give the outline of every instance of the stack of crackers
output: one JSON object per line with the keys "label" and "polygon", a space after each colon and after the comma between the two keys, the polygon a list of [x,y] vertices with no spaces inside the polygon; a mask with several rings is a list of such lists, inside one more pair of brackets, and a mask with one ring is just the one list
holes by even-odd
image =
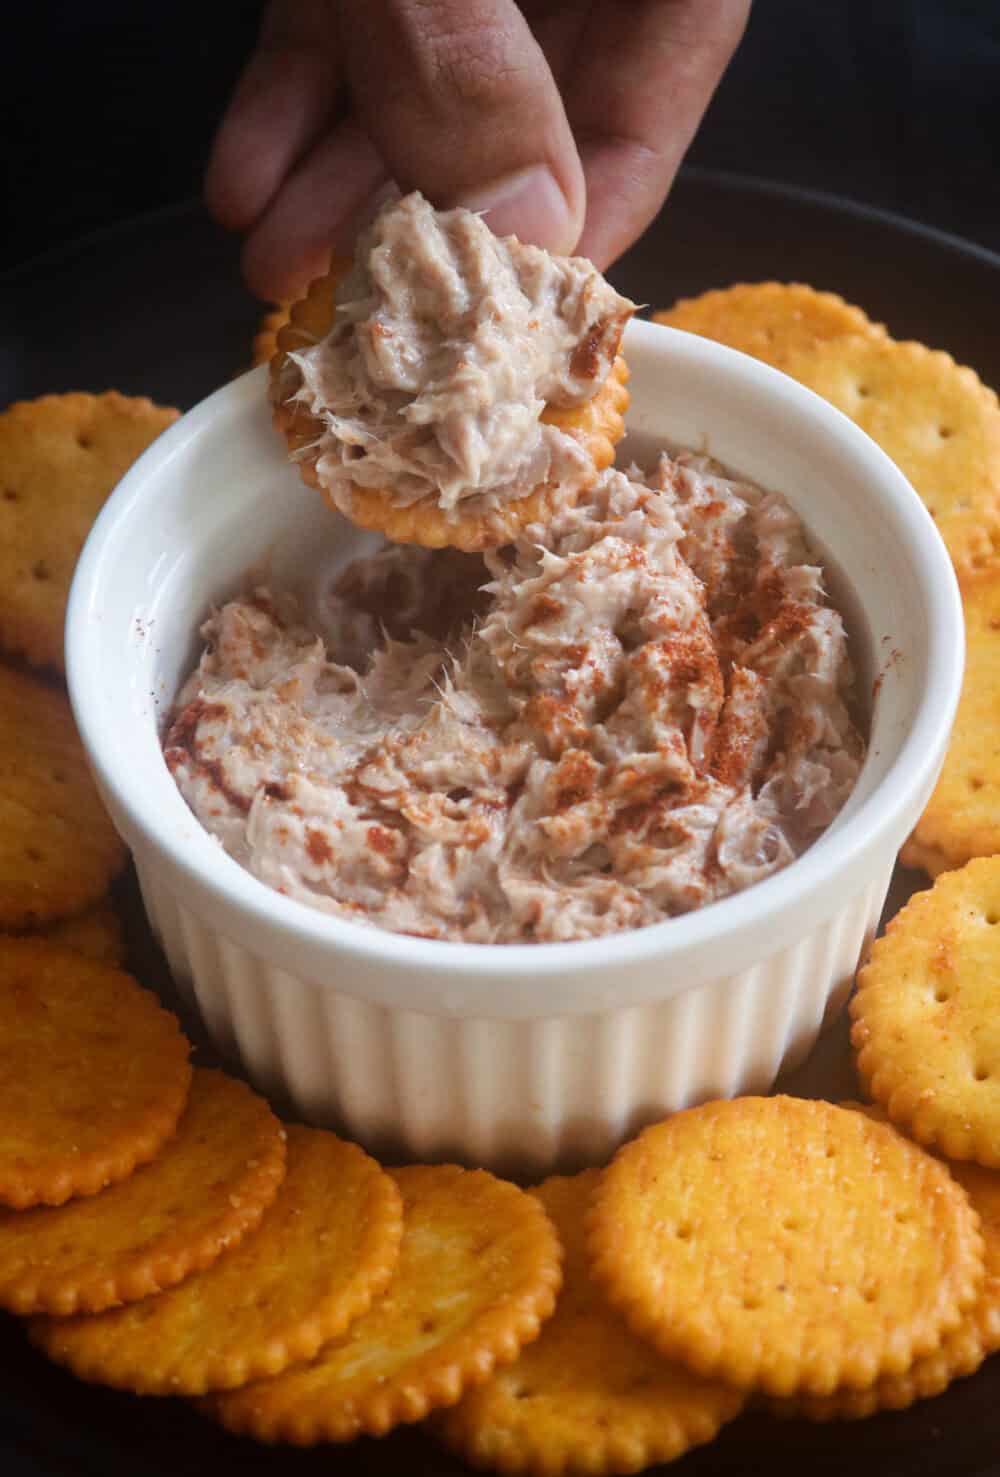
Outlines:
{"label": "stack of crackers", "polygon": [[[31,937],[0,941],[0,1306],[24,1318],[33,1344],[83,1379],[142,1394],[190,1396],[209,1419],[264,1442],[342,1442],[429,1418],[428,1431],[474,1465],[511,1473],[634,1472],[708,1441],[753,1398],[779,1417],[856,1418],[937,1393],[1000,1347],[1000,1173],[1000,1095],[990,1083],[1000,1056],[984,1039],[983,993],[973,966],[1000,950],[1000,878],[986,860],[974,912],[950,873],[956,946],[946,971],[927,947],[937,889],[921,895],[876,946],[852,1008],[862,1077],[906,1131],[969,1162],[950,1165],[897,1130],[883,1109],[775,1096],[709,1103],[647,1128],[606,1167],[524,1189],[481,1170],[421,1165],[389,1170],[330,1132],[280,1123],[262,1097],[221,1071],[193,1068],[179,1024],[128,974]],[[934,1031],[948,1013],[947,1052]],[[922,1010],[908,998],[915,977]]]}
{"label": "stack of crackers", "polygon": [[0,415],[0,931],[43,933],[56,943],[114,963],[122,958],[121,928],[108,890],[125,863],[125,851],[101,804],[76,733],[62,681],[64,619],[70,581],[83,541],[110,491],[138,455],[179,413],[144,400],[114,394],[70,394],[14,404]]}

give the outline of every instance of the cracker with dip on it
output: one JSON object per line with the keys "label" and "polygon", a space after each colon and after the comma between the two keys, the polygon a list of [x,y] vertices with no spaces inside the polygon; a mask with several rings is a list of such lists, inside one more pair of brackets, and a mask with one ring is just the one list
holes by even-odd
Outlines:
{"label": "cracker with dip on it", "polygon": [[476,549],[497,547],[574,501],[613,460],[615,443],[623,436],[627,370],[617,350],[634,305],[617,293],[585,258],[559,258],[511,238],[497,239],[479,216],[462,208],[438,213],[417,193],[386,205],[358,243],[353,269],[315,281],[303,302],[292,306],[289,325],[279,331],[271,372],[275,424],[285,437],[303,478],[356,524],[382,532],[397,542]]}

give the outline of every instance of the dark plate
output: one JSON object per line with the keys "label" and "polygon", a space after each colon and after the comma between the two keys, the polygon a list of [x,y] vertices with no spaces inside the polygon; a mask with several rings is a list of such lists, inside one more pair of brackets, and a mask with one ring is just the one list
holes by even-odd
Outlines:
{"label": "dark plate", "polygon": [[[240,288],[237,244],[211,227],[192,205],[126,224],[0,277],[0,402],[57,391],[114,387],[188,407],[245,366],[259,310]],[[681,178],[663,215],[613,273],[616,283],[638,301],[661,307],[680,295],[737,280],[800,279],[859,302],[898,337],[917,337],[971,365],[989,382],[1000,385],[1000,342],[995,305],[1000,297],[1000,258],[943,234],[849,203],[743,179],[691,171]],[[221,1433],[180,1402],[138,1399],[78,1383],[33,1353],[16,1321],[0,1317],[0,1474],[4,1477],[77,1474],[111,1477],[186,1473],[269,1474],[345,1473],[447,1477],[466,1471],[417,1432],[311,1452],[264,1448]],[[717,1442],[668,1469],[679,1477],[713,1473],[840,1474],[849,1468],[853,1477],[959,1477],[1000,1472],[1000,1357],[934,1401],[861,1423],[823,1427],[746,1415],[726,1430]],[[823,1039],[806,1069],[785,1085],[795,1090],[835,1096],[851,1088],[843,1022]],[[134,964],[147,977],[160,975],[129,892]],[[914,879],[899,876],[890,906],[898,906]]]}

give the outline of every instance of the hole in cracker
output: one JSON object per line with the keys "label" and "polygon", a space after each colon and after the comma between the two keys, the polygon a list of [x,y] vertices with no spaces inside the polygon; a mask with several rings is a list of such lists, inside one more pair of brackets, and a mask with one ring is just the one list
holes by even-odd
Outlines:
{"label": "hole in cracker", "polygon": [[867,1287],[862,1290],[863,1299],[867,1304],[872,1304],[878,1300],[879,1293],[877,1288]]}
{"label": "hole in cracker", "polygon": [[752,1295],[748,1295],[743,1298],[742,1303],[744,1310],[749,1311],[758,1311],[762,1305],[762,1299]]}
{"label": "hole in cracker", "polygon": [[19,500],[19,494],[14,488],[3,488],[3,500],[10,502],[15,502]]}
{"label": "hole in cracker", "polygon": [[864,384],[859,384],[857,387],[857,393],[860,398],[864,399],[870,397],[870,388]]}
{"label": "hole in cracker", "polygon": [[43,859],[42,853],[36,848],[32,846],[25,847],[25,855],[28,860],[35,863],[40,863]]}
{"label": "hole in cracker", "polygon": [[836,1158],[836,1149],[831,1145],[827,1145],[825,1152],[825,1156],[828,1160]]}
{"label": "hole in cracker", "polygon": [[902,1225],[909,1224],[912,1218],[909,1212],[902,1210],[898,1210],[895,1214],[895,1220],[897,1224]]}
{"label": "hole in cracker", "polygon": [[985,915],[985,921],[990,926],[994,926],[998,923],[1000,923],[1000,914],[995,909],[988,911]]}
{"label": "hole in cracker", "polygon": [[531,1398],[535,1393],[532,1388],[525,1386],[517,1386],[513,1392],[515,1398],[521,1400]]}
{"label": "hole in cracker", "polygon": [[37,581],[43,582],[48,580],[51,576],[51,572],[45,560],[38,560],[32,565],[31,572],[33,578]]}
{"label": "hole in cracker", "polygon": [[934,992],[934,998],[937,1003],[946,1003],[951,997],[952,991],[943,985],[939,985]]}
{"label": "hole in cracker", "polygon": [[690,1240],[692,1233],[692,1227],[688,1224],[682,1224],[675,1229],[675,1235],[677,1239],[684,1240]]}
{"label": "hole in cracker", "polygon": [[983,1082],[989,1079],[992,1074],[990,1070],[981,1066],[977,1066],[974,1071],[973,1075],[975,1082]]}
{"label": "hole in cracker", "polygon": [[797,1232],[803,1230],[803,1223],[800,1219],[791,1216],[786,1218],[782,1223],[783,1229],[789,1232]]}
{"label": "hole in cracker", "polygon": [[948,439],[952,436],[953,432],[949,426],[944,425],[938,427],[938,434],[940,439],[944,440]]}
{"label": "hole in cracker", "polygon": [[425,1317],[420,1324],[420,1331],[424,1334],[430,1334],[436,1331],[437,1327],[437,1320],[432,1317]]}
{"label": "hole in cracker", "polygon": [[93,446],[93,441],[91,437],[85,433],[79,433],[76,438],[78,446],[82,449],[89,449]]}

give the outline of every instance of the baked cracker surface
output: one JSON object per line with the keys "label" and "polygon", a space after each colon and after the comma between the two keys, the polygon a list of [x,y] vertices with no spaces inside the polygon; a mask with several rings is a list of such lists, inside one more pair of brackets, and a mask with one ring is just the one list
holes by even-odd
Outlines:
{"label": "baked cracker surface", "polygon": [[1000,857],[974,859],[960,869],[941,874],[930,889],[916,893],[891,921],[858,977],[858,988],[849,1006],[858,1072],[873,1097],[908,1135],[954,1160],[973,1160],[989,1168],[1000,1168],[1000,866]]}
{"label": "baked cracker surface", "polygon": [[945,1168],[888,1128],[826,1102],[776,1096],[707,1103],[652,1126],[619,1152],[601,1178],[588,1216],[591,1274],[638,1334],[700,1374],[777,1395],[829,1393],[843,1385],[864,1389],[883,1373],[901,1373],[955,1329],[978,1294],[983,1274],[983,1247],[976,1214]]}
{"label": "baked cracker surface", "polygon": [[78,913],[99,900],[125,864],[126,850],[106,813],[93,780],[65,695],[36,677],[0,664],[0,928],[16,930],[36,927]]}
{"label": "baked cracker surface", "polygon": [[[842,1390],[825,1397],[801,1397],[768,1402],[772,1413],[784,1418],[794,1417],[818,1421],[862,1419],[886,1410],[905,1410],[915,1403],[942,1393],[954,1380],[973,1374],[988,1356],[1000,1348],[1000,1174],[974,1165],[949,1165],[952,1175],[965,1190],[980,1220],[984,1241],[984,1279],[977,1299],[955,1331],[945,1337],[937,1350],[917,1360],[906,1373],[881,1377],[867,1390]],[[883,1110],[876,1105],[844,1104],[880,1122],[889,1121]]]}
{"label": "baked cracker surface", "polygon": [[966,636],[966,661],[961,695],[941,774],[923,813],[901,853],[903,864],[921,868],[934,878],[944,871],[960,867],[973,858],[1000,853],[1000,590],[1000,561],[995,561],[960,581]]}
{"label": "baked cracker surface", "polygon": [[454,1404],[467,1388],[488,1378],[496,1365],[514,1360],[523,1344],[537,1337],[542,1321],[551,1315],[560,1281],[561,1249],[553,1227],[535,1197],[485,1172],[446,1166],[410,1166],[392,1172],[403,1198],[405,1221],[398,1270],[383,1297],[341,1338],[327,1345],[314,1360],[280,1376],[204,1402],[204,1411],[233,1431],[267,1441],[309,1445],[323,1441],[343,1442],[362,1434],[382,1435],[398,1424],[420,1421],[433,1409]]}
{"label": "baked cracker surface", "polygon": [[275,1196],[285,1170],[285,1133],[265,1101],[243,1084],[218,1071],[197,1068],[178,1128],[151,1162],[99,1194],[54,1207],[0,1212],[0,1305],[21,1316],[44,1312],[58,1316],[97,1311],[150,1296],[207,1267],[254,1229]]}
{"label": "baked cracker surface", "polygon": [[63,631],[69,585],[84,541],[105,500],[135,460],[180,413],[175,409],[158,406],[146,398],[130,398],[113,391],[99,395],[77,392],[15,403],[0,414],[0,644],[36,665],[63,670]]}
{"label": "baked cracker surface", "polygon": [[312,1358],[320,1347],[363,1313],[389,1280],[397,1257],[401,1230],[399,1196],[392,1181],[361,1149],[326,1132],[291,1126],[287,1131],[286,1176],[256,1229],[208,1268],[152,1298],[101,1313],[64,1318],[36,1317],[28,1323],[31,1338],[45,1353],[84,1379],[146,1394],[199,1395],[214,1389],[229,1389]]}
{"label": "baked cracker surface", "polygon": [[175,1130],[187,1098],[191,1077],[189,1047],[175,1018],[129,975],[42,939],[0,937],[0,1202],[18,1210],[41,1204],[59,1205],[74,1195],[93,1195],[152,1158]]}
{"label": "baked cracker surface", "polygon": [[555,1226],[565,1251],[564,1280],[553,1317],[544,1324],[539,1338],[526,1346],[514,1363],[496,1371],[488,1381],[469,1392],[458,1405],[434,1419],[433,1433],[472,1465],[507,1472],[539,1473],[551,1477],[566,1473],[630,1473],[659,1462],[672,1461],[692,1447],[711,1440],[724,1422],[738,1414],[745,1400],[741,1393],[720,1383],[706,1380],[659,1356],[652,1346],[634,1335],[589,1277],[583,1231],[584,1217],[600,1173],[592,1169],[571,1178],[553,1177],[534,1191]]}

